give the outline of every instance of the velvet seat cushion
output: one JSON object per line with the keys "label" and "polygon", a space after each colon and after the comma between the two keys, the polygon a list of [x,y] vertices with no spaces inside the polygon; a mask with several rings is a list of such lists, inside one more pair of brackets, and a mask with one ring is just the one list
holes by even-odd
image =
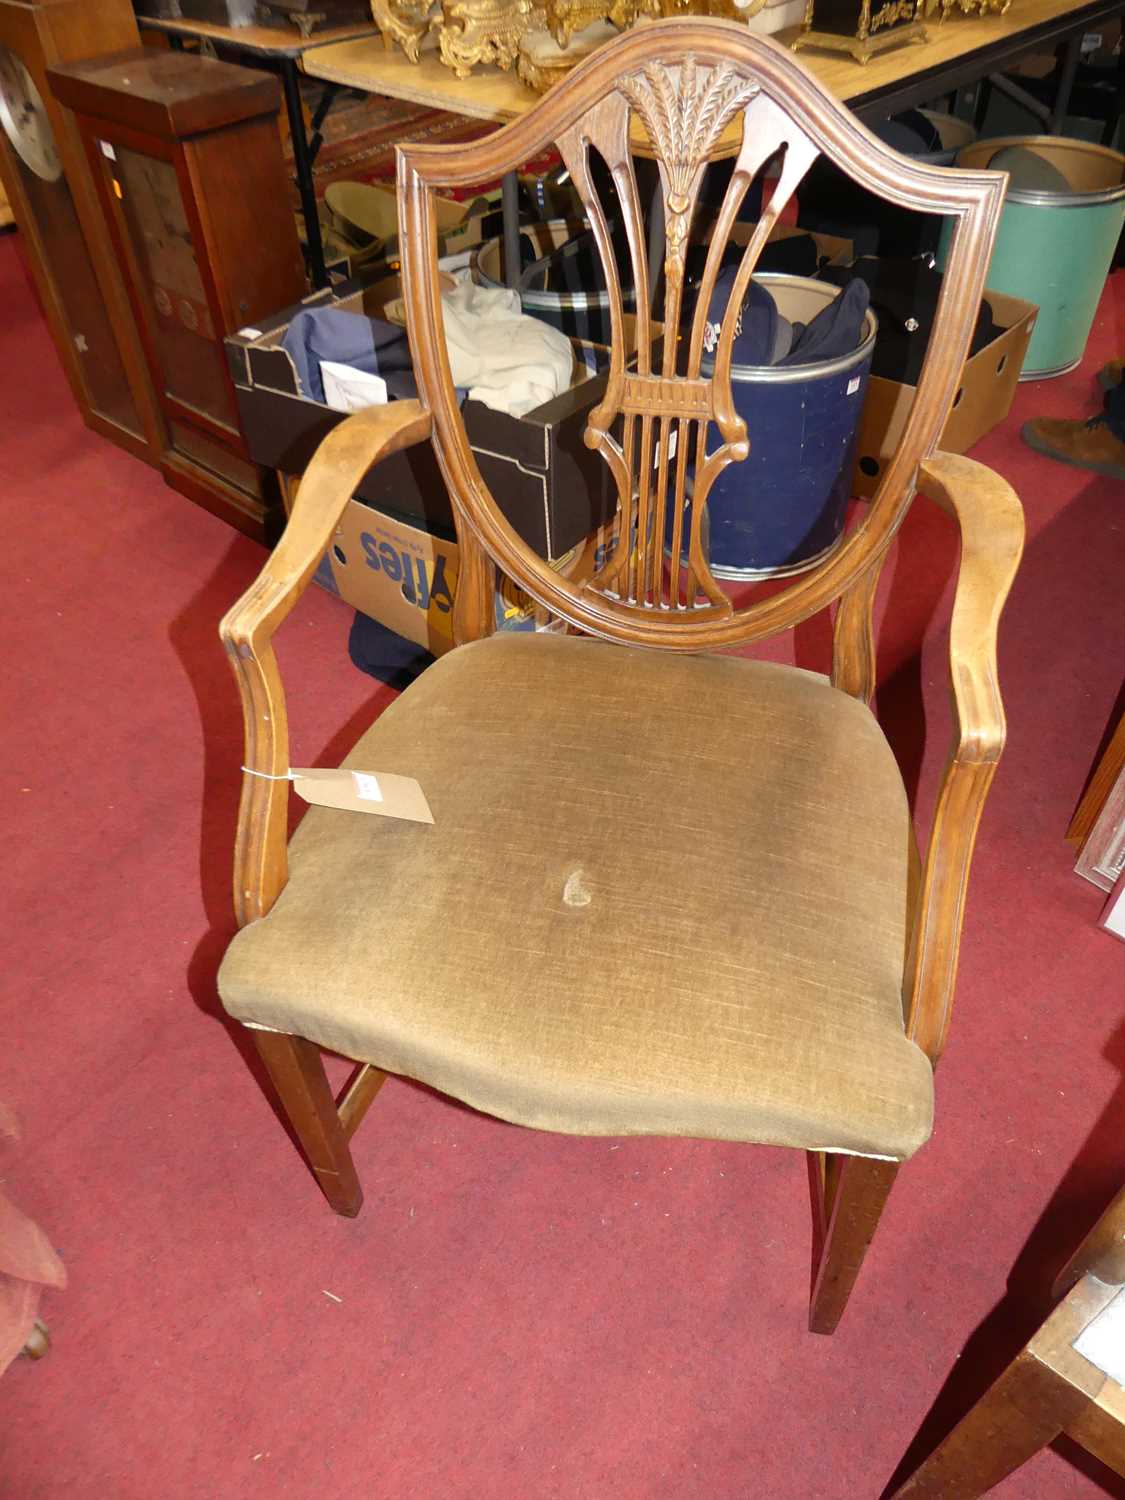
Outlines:
{"label": "velvet seat cushion", "polygon": [[358,742],[346,766],[416,776],[432,805],[433,827],[312,806],[290,844],[290,880],[271,913],[238,933],[221,967],[220,990],[229,1014],[419,1079],[484,1111],[524,1125],[572,1133],[692,1135],[907,1158],[930,1134],[933,1070],[904,1032],[902,1010],[909,820],[899,769],[867,707],[797,669],[727,657],[674,655],[543,633],[501,635],[457,649],[423,673]]}

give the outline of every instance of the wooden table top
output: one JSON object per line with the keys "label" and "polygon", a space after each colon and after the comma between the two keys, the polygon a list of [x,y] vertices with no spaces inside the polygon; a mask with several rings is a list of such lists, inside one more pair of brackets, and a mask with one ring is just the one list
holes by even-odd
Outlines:
{"label": "wooden table top", "polygon": [[[420,63],[412,64],[400,50],[388,50],[379,35],[319,47],[301,60],[305,72],[318,78],[468,116],[504,123],[526,112],[540,96],[520,83],[515,74],[492,67],[478,67],[468,79],[459,80],[441,63],[436,52],[425,52]],[[1044,23],[1113,8],[1086,0],[1014,0],[1006,15],[966,16],[955,14],[944,22],[928,21],[929,39],[923,44],[906,44],[878,53],[863,65],[843,54],[802,50],[796,55],[838,98],[849,103],[1001,43],[1014,40]],[[787,44],[799,33],[796,28],[778,33],[774,40]]]}
{"label": "wooden table top", "polygon": [[263,55],[299,56],[323,46],[354,44],[357,40],[373,37],[382,46],[373,21],[326,27],[304,39],[291,23],[231,27],[202,21],[136,16],[140,27],[193,38],[210,40],[217,45],[224,45]]}

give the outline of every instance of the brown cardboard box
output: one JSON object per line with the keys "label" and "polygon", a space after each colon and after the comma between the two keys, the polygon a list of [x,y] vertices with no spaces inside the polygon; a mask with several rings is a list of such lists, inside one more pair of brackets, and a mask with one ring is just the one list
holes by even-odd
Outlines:
{"label": "brown cardboard box", "polygon": [[1048,76],[1056,69],[1056,57],[1053,49],[1046,49],[1039,52],[1033,52],[1006,65],[1005,72],[1012,75],[1038,79]]}
{"label": "brown cardboard box", "polygon": [[316,574],[314,580],[365,615],[439,656],[452,647],[452,610],[458,570],[458,550],[456,542],[378,510],[353,497],[345,509],[340,526]]}
{"label": "brown cardboard box", "polygon": [[[966,362],[953,407],[942,434],[940,448],[950,453],[963,453],[1006,418],[1011,406],[1038,310],[1032,303],[987,289],[985,294],[992,308],[994,321],[1006,331]],[[858,434],[855,494],[866,497],[873,496],[886,461],[898,447],[916,392],[916,387],[871,376]]]}
{"label": "brown cardboard box", "polygon": [[[380,246],[397,269],[398,201],[394,183],[345,181],[336,181],[327,188],[325,199],[328,219],[342,240],[363,250]],[[480,244],[498,215],[501,194],[498,187],[466,203],[435,195],[434,206],[440,256],[451,256],[471,249]]]}
{"label": "brown cardboard box", "polygon": [[[576,344],[575,383],[559,396],[519,418],[467,399],[462,408],[466,432],[483,477],[515,530],[543,557],[559,558],[611,516],[615,505],[609,466],[582,441],[588,413],[605,389],[605,376],[590,370],[605,363],[604,352]],[[392,280],[365,289],[352,284],[323,290],[253,328],[245,328],[225,340],[246,444],[255,462],[294,477],[303,473],[320,442],[346,415],[299,394],[294,365],[280,343],[288,323],[300,308],[329,305],[379,316],[398,284]],[[452,534],[452,514],[446,488],[429,443],[393,455],[370,472],[356,494],[371,505]]]}
{"label": "brown cardboard box", "polygon": [[[354,498],[345,509],[339,528],[314,579],[346,603],[438,656],[452,648],[452,614],[459,568],[459,551],[455,540],[409,524],[406,520],[374,509]],[[496,594],[496,623],[499,630],[534,630],[547,624],[547,614],[507,581]],[[555,564],[573,578],[583,563],[585,549],[574,549]]]}

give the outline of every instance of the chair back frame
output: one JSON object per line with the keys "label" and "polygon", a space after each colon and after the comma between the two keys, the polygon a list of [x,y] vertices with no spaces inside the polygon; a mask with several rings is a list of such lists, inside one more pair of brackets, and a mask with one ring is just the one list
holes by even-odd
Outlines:
{"label": "chair back frame", "polygon": [[[454,628],[459,641],[492,631],[493,563],[543,605],[578,630],[637,645],[695,651],[736,646],[793,627],[846,593],[884,554],[913,496],[919,464],[935,450],[960,379],[1003,201],[1004,174],[945,169],[911,161],[880,142],[786,50],[730,21],[676,19],[630,31],[583,62],[528,113],[473,148],[411,145],[398,149],[399,210],[407,320],[421,403],[432,413],[435,445],[453,504],[462,561]],[[822,151],[862,185],[898,205],[957,217],[933,331],[907,427],[864,518],[825,561],[772,595],[736,608],[718,586],[704,556],[701,529],[707,494],[722,469],[749,453],[745,423],[734,409],[731,362],[737,316],[762,248],[815,157]],[[590,413],[584,441],[603,455],[617,484],[618,506],[613,538],[598,569],[578,583],[557,573],[519,538],[487,488],[467,440],[449,368],[442,323],[434,199],[435,190],[466,187],[503,175],[553,144],[559,149],[590,218],[608,289],[612,345],[605,395]],[[742,136],[729,185],[714,224],[692,319],[683,339],[657,338],[633,153],[638,148],[656,157],[665,224],[663,329],[680,328],[686,251],[705,168],[741,117]],[[780,160],[780,171],[740,262],[718,335],[707,319],[724,249],[746,191],[766,163]],[[626,307],[606,213],[591,176],[591,151],[601,154],[615,185],[636,295],[635,363],[625,325]],[[713,453],[705,448],[711,423],[722,439]],[[667,538],[673,563],[664,571]]]}

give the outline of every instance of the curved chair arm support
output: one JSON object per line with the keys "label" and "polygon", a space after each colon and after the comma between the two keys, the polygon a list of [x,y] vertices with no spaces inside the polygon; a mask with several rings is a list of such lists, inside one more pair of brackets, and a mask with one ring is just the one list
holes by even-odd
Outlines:
{"label": "curved chair arm support", "polygon": [[235,913],[240,927],[267,914],[287,880],[288,730],[284,693],[272,643],[274,632],[293,609],[310,580],[354,492],[374,463],[431,435],[431,417],[417,401],[400,401],[356,412],[333,430],[318,448],[302,480],[286,530],[256,581],[220,622],[220,634],[239,685],[244,715],[246,772],[243,781],[234,864]]}
{"label": "curved chair arm support", "polygon": [[882,550],[868,567],[840,596],[835,613],[833,627],[832,686],[870,705],[876,686],[876,653],[874,627],[874,603],[887,550]]}
{"label": "curved chair arm support", "polygon": [[1125,1187],[1115,1197],[1065,1266],[1055,1282],[1053,1295],[1060,1300],[1085,1275],[1090,1274],[1105,1284],[1117,1286],[1125,1285]]}
{"label": "curved chair arm support", "polygon": [[918,490],[953,515],[961,531],[961,559],[950,630],[950,670],[955,729],[952,749],[944,773],[925,860],[906,975],[907,1032],[936,1064],[941,1054],[949,1025],[969,870],[980,814],[1005,741],[1005,722],[996,669],[997,624],[1023,552],[1024,524],[1021,502],[1008,484],[985,466],[963,457],[937,453],[921,463]]}

